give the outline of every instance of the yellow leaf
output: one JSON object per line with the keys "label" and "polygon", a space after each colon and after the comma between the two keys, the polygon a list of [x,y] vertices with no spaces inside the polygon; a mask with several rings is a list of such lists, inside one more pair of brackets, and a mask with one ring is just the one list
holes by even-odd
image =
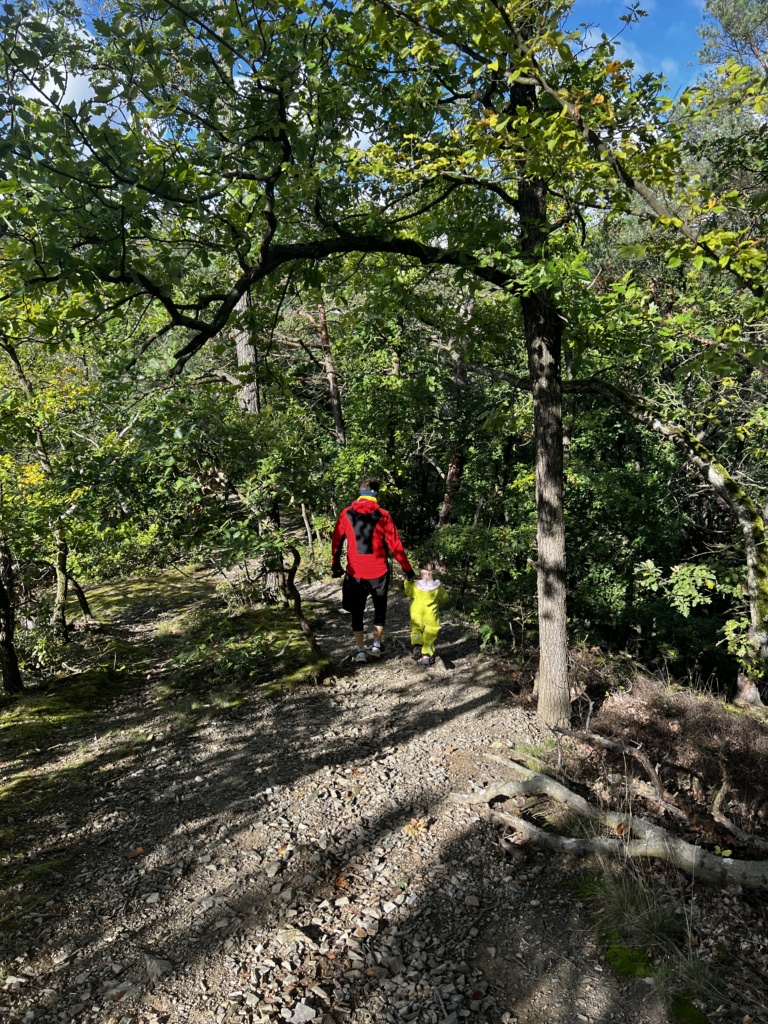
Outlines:
{"label": "yellow leaf", "polygon": [[425,819],[412,818],[408,824],[404,826],[403,831],[408,835],[415,838],[417,836],[426,832],[426,826],[427,824]]}

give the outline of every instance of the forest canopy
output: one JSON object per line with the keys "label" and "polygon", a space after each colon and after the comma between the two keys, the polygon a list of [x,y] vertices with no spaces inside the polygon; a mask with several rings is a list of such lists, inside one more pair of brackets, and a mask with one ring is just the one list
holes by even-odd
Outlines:
{"label": "forest canopy", "polygon": [[365,473],[378,475],[407,547],[439,558],[463,614],[476,622],[486,643],[535,646],[539,657],[539,715],[552,726],[569,724],[568,646],[575,638],[622,651],[683,679],[712,679],[723,693],[762,685],[768,653],[768,559],[762,511],[768,490],[765,322],[766,224],[766,17],[761,2],[708,0],[701,58],[709,63],[697,83],[673,98],[659,74],[639,74],[610,38],[571,25],[570,4],[519,0],[308,0],[302,3],[114,2],[97,12],[70,2],[22,2],[0,11],[0,665],[5,691],[18,692],[67,639],[66,592],[86,584],[194,559],[245,569],[254,601],[283,601],[291,548],[300,536],[316,573],[329,571],[328,528]]}

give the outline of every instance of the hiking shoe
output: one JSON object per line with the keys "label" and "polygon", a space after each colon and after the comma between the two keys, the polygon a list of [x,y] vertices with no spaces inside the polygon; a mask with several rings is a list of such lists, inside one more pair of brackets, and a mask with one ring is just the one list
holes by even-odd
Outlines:
{"label": "hiking shoe", "polygon": [[355,648],[354,658],[353,659],[355,663],[365,663],[368,661],[366,651],[364,646],[360,646]]}
{"label": "hiking shoe", "polygon": [[434,664],[434,657],[427,654],[423,654],[419,659],[419,664],[425,666],[430,666]]}
{"label": "hiking shoe", "polygon": [[422,650],[420,646],[414,645],[411,650],[411,657],[418,661],[421,657]]}
{"label": "hiking shoe", "polygon": [[384,646],[382,642],[377,640],[373,642],[369,652],[370,656],[377,659],[383,656],[384,650]]}

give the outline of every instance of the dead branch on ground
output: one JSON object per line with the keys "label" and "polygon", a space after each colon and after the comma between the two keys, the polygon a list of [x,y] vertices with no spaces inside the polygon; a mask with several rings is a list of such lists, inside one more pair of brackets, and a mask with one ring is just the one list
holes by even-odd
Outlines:
{"label": "dead branch on ground", "polygon": [[[454,795],[454,799],[467,803],[488,805],[491,815],[512,828],[517,836],[531,844],[558,852],[581,855],[600,854],[613,857],[656,858],[671,864],[703,881],[724,885],[739,885],[747,889],[768,891],[768,861],[746,861],[721,857],[674,835],[641,816],[600,809],[581,796],[554,780],[511,761],[509,767],[522,779],[495,782],[475,793]],[[492,806],[493,801],[503,798],[510,799],[528,798],[534,796],[545,796],[551,801],[563,805],[612,834],[587,838],[566,837],[548,832],[516,815]]]}

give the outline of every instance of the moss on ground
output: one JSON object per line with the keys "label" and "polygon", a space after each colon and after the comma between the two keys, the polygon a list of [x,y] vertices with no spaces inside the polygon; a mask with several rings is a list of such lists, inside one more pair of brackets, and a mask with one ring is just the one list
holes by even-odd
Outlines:
{"label": "moss on ground", "polygon": [[[195,602],[212,600],[215,584],[209,575],[197,574],[190,570],[167,569],[151,577],[113,581],[87,588],[87,597],[93,616],[98,620],[106,622],[122,619],[134,620],[182,608]],[[70,603],[70,614],[77,614],[77,603]]]}
{"label": "moss on ground", "polygon": [[710,1018],[702,1011],[693,1005],[689,998],[685,996],[677,996],[671,1002],[669,1006],[669,1011],[670,1019],[677,1024],[709,1024]]}
{"label": "moss on ground", "polygon": [[654,973],[653,968],[645,951],[618,943],[613,943],[607,947],[605,955],[607,962],[620,974],[625,977],[651,977]]}
{"label": "moss on ground", "polygon": [[3,698],[0,702],[0,747],[11,756],[33,751],[40,752],[54,744],[81,734],[101,709],[119,695],[126,684],[124,674],[107,662],[78,673],[48,682],[39,688],[33,688],[16,698]]}

